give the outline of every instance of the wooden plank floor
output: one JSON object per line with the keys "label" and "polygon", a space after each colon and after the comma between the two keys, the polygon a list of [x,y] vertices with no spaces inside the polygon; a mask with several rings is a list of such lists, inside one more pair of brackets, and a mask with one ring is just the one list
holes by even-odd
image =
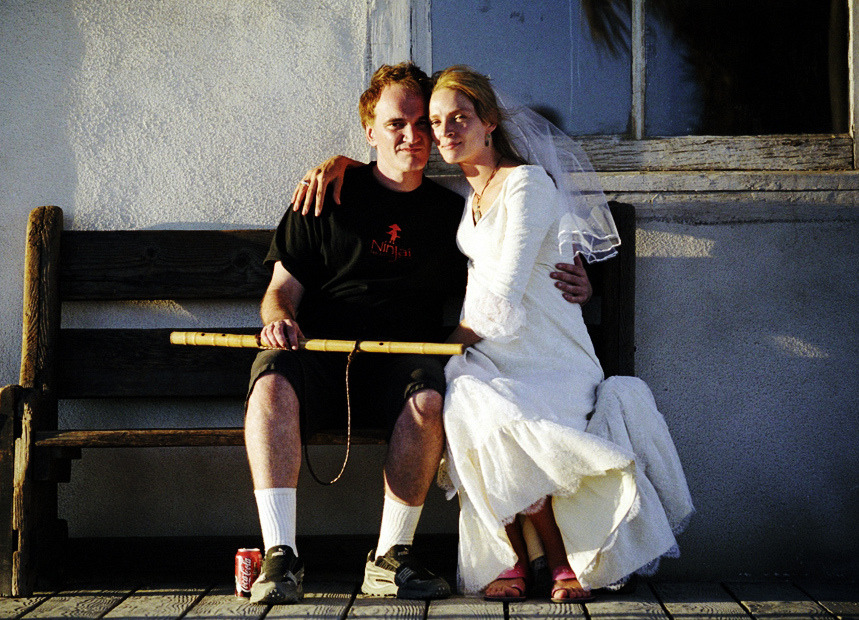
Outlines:
{"label": "wooden plank floor", "polygon": [[231,583],[126,583],[122,585],[92,582],[79,584],[55,592],[40,592],[29,598],[0,598],[0,619],[105,618],[117,619],[158,618],[168,620],[184,618],[299,618],[332,619],[354,618],[441,619],[449,620],[463,618],[531,620],[541,618],[639,619],[732,618],[778,619],[823,618],[859,618],[859,589],[855,584],[823,583],[796,581],[751,581],[719,583],[640,581],[634,593],[602,596],[594,603],[558,605],[541,596],[520,604],[487,603],[478,598],[455,596],[446,600],[429,602],[371,598],[358,594],[360,576],[339,574],[307,582],[305,597],[300,604],[285,606],[252,605],[245,599],[235,598]]}
{"label": "wooden plank floor", "polygon": [[[474,597],[455,596],[450,599],[430,602],[372,598],[359,594],[366,553],[375,541],[373,537],[304,537],[299,542],[308,566],[304,600],[299,604],[284,606],[258,606],[234,596],[230,579],[235,548],[260,543],[245,537],[238,539],[71,539],[61,580],[55,590],[38,591],[32,598],[0,598],[0,619],[62,618],[159,619],[229,618],[310,619],[380,618],[457,620],[462,619],[534,620],[545,618],[580,618],[584,620],[723,618],[763,619],[848,618],[859,620],[859,584],[798,579],[742,580],[699,582],[639,581],[633,594],[601,595],[594,603],[557,605],[548,600],[547,574],[534,589],[533,597],[524,603],[490,603]],[[455,580],[456,539],[424,536],[416,547],[422,562],[453,584]]]}

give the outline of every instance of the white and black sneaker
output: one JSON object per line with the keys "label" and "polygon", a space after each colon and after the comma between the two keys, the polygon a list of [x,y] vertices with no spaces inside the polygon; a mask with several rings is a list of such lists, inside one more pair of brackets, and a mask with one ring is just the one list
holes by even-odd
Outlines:
{"label": "white and black sneaker", "polygon": [[261,568],[261,572],[256,581],[252,584],[250,602],[262,604],[286,604],[298,602],[303,596],[302,584],[304,575],[304,568],[302,560],[297,557],[289,545],[271,547],[267,552]]}
{"label": "white and black sneaker", "polygon": [[452,593],[446,581],[416,564],[409,545],[395,545],[385,555],[375,559],[375,549],[368,556],[362,588],[362,593],[373,596],[395,596],[402,599],[440,599],[449,597]]}

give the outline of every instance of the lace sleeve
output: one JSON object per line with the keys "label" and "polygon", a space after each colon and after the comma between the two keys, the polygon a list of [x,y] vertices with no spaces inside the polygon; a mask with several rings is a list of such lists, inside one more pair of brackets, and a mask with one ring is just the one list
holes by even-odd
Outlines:
{"label": "lace sleeve", "polygon": [[475,264],[470,271],[463,312],[466,324],[481,337],[500,342],[509,342],[519,333],[526,321],[525,310],[522,304],[524,293],[534,269],[540,248],[557,214],[555,186],[543,169],[535,166],[520,166],[510,173],[493,208],[503,211],[503,230],[486,243],[498,242],[497,260],[491,263]]}
{"label": "lace sleeve", "polygon": [[463,308],[463,315],[465,323],[482,338],[500,342],[508,342],[515,338],[525,321],[525,311],[520,303],[514,304],[507,298],[493,292],[477,279],[469,276]]}

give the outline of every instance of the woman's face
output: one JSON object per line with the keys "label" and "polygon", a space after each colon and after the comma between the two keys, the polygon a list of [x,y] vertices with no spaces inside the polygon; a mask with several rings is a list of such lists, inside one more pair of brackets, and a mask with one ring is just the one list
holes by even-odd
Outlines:
{"label": "woman's face", "polygon": [[495,125],[483,122],[477,115],[470,99],[459,91],[443,88],[432,93],[429,106],[430,123],[433,133],[433,139],[443,159],[448,163],[470,163],[491,148],[485,145],[486,135],[494,129]]}

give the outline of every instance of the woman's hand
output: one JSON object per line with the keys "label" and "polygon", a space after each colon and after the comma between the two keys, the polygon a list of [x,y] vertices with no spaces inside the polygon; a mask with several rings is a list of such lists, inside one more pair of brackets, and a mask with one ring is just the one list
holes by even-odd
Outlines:
{"label": "woman's hand", "polygon": [[463,321],[458,325],[447,339],[447,342],[463,344],[467,347],[472,346],[483,339],[478,335]]}
{"label": "woman's hand", "polygon": [[329,184],[334,181],[332,196],[336,204],[340,204],[340,195],[346,168],[364,165],[363,163],[341,155],[337,155],[330,158],[315,168],[307,172],[294,190],[291,202],[293,211],[301,211],[302,215],[307,215],[314,206],[314,215],[319,216],[322,211],[326,191]]}
{"label": "woman's hand", "polygon": [[560,271],[550,273],[550,277],[556,280],[555,285],[561,291],[564,298],[571,303],[577,303],[583,305],[590,299],[593,293],[592,287],[582,262],[581,256],[577,254],[574,259],[574,264],[563,263],[559,263],[554,266]]}

